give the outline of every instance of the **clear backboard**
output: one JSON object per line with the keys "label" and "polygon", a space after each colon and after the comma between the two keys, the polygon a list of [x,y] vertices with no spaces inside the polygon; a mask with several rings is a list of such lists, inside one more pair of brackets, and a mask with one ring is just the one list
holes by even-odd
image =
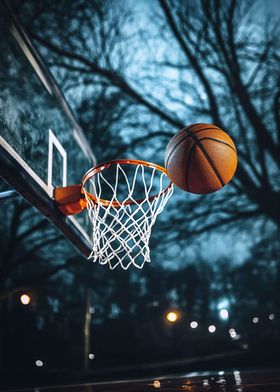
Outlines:
{"label": "clear backboard", "polygon": [[95,158],[82,130],[76,122],[68,105],[50,73],[30,41],[27,35],[9,7],[7,2],[0,2],[0,47],[1,51],[0,74],[0,176],[58,227],[61,232],[87,257],[92,249],[90,234],[91,227],[86,213],[75,216],[66,217],[59,211],[53,199],[53,191],[55,187],[64,186],[68,184],[80,184],[82,174],[96,163]]}

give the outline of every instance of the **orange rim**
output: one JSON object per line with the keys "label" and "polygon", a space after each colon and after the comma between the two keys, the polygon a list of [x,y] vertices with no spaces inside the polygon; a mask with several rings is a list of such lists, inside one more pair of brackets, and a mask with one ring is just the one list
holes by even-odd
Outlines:
{"label": "orange rim", "polygon": [[[86,172],[82,179],[82,192],[90,199],[97,204],[102,204],[103,206],[107,206],[111,205],[115,207],[120,207],[123,205],[129,205],[138,204],[144,201],[147,198],[137,199],[136,201],[130,200],[123,202],[112,201],[96,197],[88,192],[84,188],[86,183],[93,177],[97,174],[104,170],[108,169],[113,165],[121,164],[122,165],[142,165],[148,167],[154,168],[160,171],[165,174],[168,178],[167,170],[163,167],[159,165],[149,162],[141,160],[125,159],[115,160],[109,161],[99,165],[92,168]],[[172,181],[170,181],[169,185],[161,192],[148,198],[149,202],[150,201],[160,196],[168,191],[168,189],[172,187]]]}

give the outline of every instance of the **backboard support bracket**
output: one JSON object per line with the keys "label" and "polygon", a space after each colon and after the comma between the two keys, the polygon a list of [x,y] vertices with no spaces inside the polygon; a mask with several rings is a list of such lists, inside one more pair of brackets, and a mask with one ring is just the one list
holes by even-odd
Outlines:
{"label": "backboard support bracket", "polygon": [[0,175],[5,181],[25,198],[30,204],[34,206],[47,218],[56,225],[59,230],[65,235],[84,256],[88,257],[92,249],[92,244],[86,237],[82,237],[76,223],[75,224],[71,218],[65,216],[59,209],[55,201],[51,199],[45,189],[41,188],[31,175],[29,175],[27,171],[22,170],[22,167],[16,159],[12,159],[10,154],[0,142]]}

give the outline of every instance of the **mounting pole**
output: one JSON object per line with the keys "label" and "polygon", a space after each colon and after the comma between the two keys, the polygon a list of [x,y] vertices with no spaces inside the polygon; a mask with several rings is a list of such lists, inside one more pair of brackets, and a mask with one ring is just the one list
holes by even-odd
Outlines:
{"label": "mounting pole", "polygon": [[84,368],[86,371],[89,370],[89,359],[91,339],[90,333],[91,321],[91,304],[92,290],[87,288],[86,293],[86,306],[85,310],[84,329]]}

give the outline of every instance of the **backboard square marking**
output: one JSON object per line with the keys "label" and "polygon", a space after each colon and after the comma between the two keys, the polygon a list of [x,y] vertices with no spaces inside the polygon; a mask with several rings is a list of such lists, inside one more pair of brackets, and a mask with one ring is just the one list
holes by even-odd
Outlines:
{"label": "backboard square marking", "polygon": [[62,186],[66,186],[67,184],[67,154],[61,143],[59,141],[54,134],[50,128],[49,130],[49,140],[48,161],[48,187],[49,189],[53,188],[52,180],[53,176],[53,145],[57,149],[61,156],[63,160],[63,169],[62,182]]}

